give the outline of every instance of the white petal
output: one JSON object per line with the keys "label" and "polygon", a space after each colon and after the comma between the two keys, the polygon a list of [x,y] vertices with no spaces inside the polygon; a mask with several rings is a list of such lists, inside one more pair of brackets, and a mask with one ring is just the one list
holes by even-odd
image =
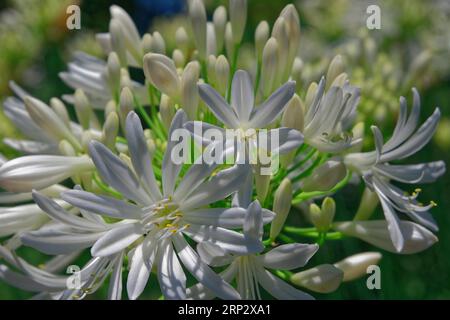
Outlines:
{"label": "white petal", "polygon": [[186,277],[183,270],[173,249],[172,243],[166,239],[160,246],[158,250],[158,278],[161,290],[165,298],[169,300],[182,300],[186,298]]}
{"label": "white petal", "polygon": [[194,277],[206,287],[215,293],[220,299],[239,299],[239,295],[234,288],[223,280],[220,276],[215,273],[204,263],[193,249],[189,245],[180,233],[173,236],[173,241],[179,256],[184,265]]}
{"label": "white petal", "polygon": [[120,300],[122,295],[122,275],[123,257],[123,253],[121,253],[115,258],[108,291],[108,300]]}
{"label": "white petal", "polygon": [[239,128],[239,121],[235,113],[220,94],[216,91],[208,84],[199,84],[199,94],[201,98],[208,106],[212,113],[216,116],[218,120],[225,124],[229,128]]}
{"label": "white petal", "polygon": [[69,190],[61,194],[61,198],[74,206],[87,211],[115,218],[126,219],[140,219],[142,216],[142,212],[140,208],[130,203],[107,196],[98,195],[88,192],[80,190]]}
{"label": "white petal", "polygon": [[199,209],[194,211],[184,212],[184,220],[191,224],[203,225],[234,229],[242,228],[246,215],[247,211],[242,208],[237,207],[233,208],[215,208]]}
{"label": "white petal", "polygon": [[316,253],[319,248],[317,244],[308,245],[310,244],[291,243],[279,246],[273,249],[261,256],[261,261],[266,268],[272,269],[276,269],[289,270],[298,268],[302,267],[307,264],[310,258]]}
{"label": "white petal", "polygon": [[254,106],[254,99],[253,86],[249,75],[246,71],[238,70],[234,75],[232,82],[231,96],[232,106],[235,111],[238,118],[241,123],[244,123],[248,121]]}
{"label": "white petal", "polygon": [[124,249],[135,241],[139,238],[144,234],[143,226],[139,223],[129,223],[117,227],[112,229],[105,234],[97,241],[95,243],[91,249],[91,254],[94,256],[108,256],[118,252]]}
{"label": "white petal", "polygon": [[172,135],[175,130],[182,128],[184,124],[187,120],[187,117],[184,111],[182,109],[178,110],[173,119],[171,125],[168,135],[169,139],[164,156],[162,167],[162,180],[163,192],[165,197],[172,195],[175,188],[176,180],[178,176],[181,169],[182,164],[175,164],[172,159],[172,150],[174,146],[179,142],[177,141],[172,141]]}
{"label": "white petal", "polygon": [[263,128],[274,122],[284,109],[288,102],[292,97],[295,91],[295,81],[289,81],[282,86],[278,89],[262,104],[258,107],[255,108],[250,118],[249,128]]}
{"label": "white petal", "polygon": [[306,293],[296,289],[287,283],[282,280],[278,278],[268,271],[263,269],[260,265],[256,267],[257,277],[259,282],[264,289],[274,297],[281,300],[311,300],[315,298]]}
{"label": "white petal", "polygon": [[126,124],[126,135],[130,154],[133,166],[139,179],[143,182],[150,195],[155,202],[161,199],[162,197],[160,190],[155,178],[151,161],[152,161],[144,136],[144,134],[140,119],[135,112],[130,112],[127,117]]}
{"label": "white petal", "polygon": [[90,142],[89,148],[92,159],[103,180],[108,184],[124,195],[127,198],[141,204],[150,204],[153,202],[151,198],[140,185],[134,174],[126,164],[122,162],[122,160],[115,155],[105,146],[97,141]]}
{"label": "white petal", "polygon": [[131,259],[131,263],[130,270],[128,275],[127,286],[128,295],[131,300],[134,300],[138,298],[145,288],[151,271],[157,250],[157,244],[152,242],[152,239],[146,238],[143,243],[137,246],[132,255]]}

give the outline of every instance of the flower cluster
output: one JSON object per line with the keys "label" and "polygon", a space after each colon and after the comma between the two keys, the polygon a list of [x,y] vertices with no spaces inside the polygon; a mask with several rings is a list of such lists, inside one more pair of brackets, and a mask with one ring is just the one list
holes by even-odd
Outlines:
{"label": "flower cluster", "polygon": [[[128,14],[120,7],[112,6],[109,32],[96,35],[106,57],[106,61],[79,52],[60,77],[74,92],[46,103],[31,96],[15,83],[10,83],[15,95],[4,102],[4,112],[24,136],[3,141],[24,155],[14,159],[1,159],[0,172],[0,232],[3,242],[0,246],[0,280],[24,290],[35,292],[38,299],[81,299],[93,293],[109,279],[108,299],[122,298],[123,273],[127,273],[126,290],[128,298],[137,300],[148,286],[157,287],[164,299],[258,299],[270,297],[281,299],[312,299],[312,292],[327,293],[336,290],[342,282],[354,280],[366,274],[367,267],[378,263],[382,255],[376,252],[364,252],[339,261],[303,268],[326,241],[354,237],[387,251],[404,254],[420,252],[436,242],[437,225],[429,211],[436,204],[423,205],[417,200],[418,190],[409,196],[395,182],[414,184],[433,182],[446,171],[442,161],[414,165],[393,163],[413,155],[428,143],[436,128],[440,115],[439,108],[419,127],[420,101],[418,92],[413,88],[413,104],[410,112],[405,98],[401,97],[398,120],[392,136],[385,142],[381,131],[375,126],[371,127],[375,142],[375,151],[363,151],[364,123],[356,123],[360,92],[343,68],[340,58],[333,59],[325,76],[303,88],[297,83],[299,67],[300,19],[294,5],[285,6],[271,29],[265,20],[255,29],[254,66],[249,70],[238,69],[241,45],[246,27],[247,5],[246,0],[230,0],[229,8],[217,7],[209,22],[202,0],[190,0],[188,13],[190,28],[179,27],[175,33],[176,49],[169,53],[164,39],[158,31],[140,35]],[[332,196],[347,185],[360,183],[366,186],[360,205],[352,221],[335,221],[340,215]],[[197,123],[218,133],[231,128],[239,132],[238,141],[243,149],[225,145],[211,137],[196,134]],[[24,245],[54,257],[35,267],[17,254]],[[191,148],[182,155],[194,161],[179,163],[172,157],[180,151],[176,132],[187,131]],[[263,174],[261,170],[268,163],[253,162],[241,151],[251,149],[269,154],[270,169]],[[197,160],[198,150],[213,154],[219,159],[232,157],[232,162],[205,163]],[[308,227],[293,225],[289,219],[299,207],[306,212]],[[269,147],[263,148],[255,140],[256,133],[266,129],[273,134]],[[73,275],[61,274],[67,267],[77,265],[87,254],[90,259]],[[371,219],[379,202],[386,219]],[[148,283],[152,272],[159,283]],[[142,79],[130,70],[142,72]]]}

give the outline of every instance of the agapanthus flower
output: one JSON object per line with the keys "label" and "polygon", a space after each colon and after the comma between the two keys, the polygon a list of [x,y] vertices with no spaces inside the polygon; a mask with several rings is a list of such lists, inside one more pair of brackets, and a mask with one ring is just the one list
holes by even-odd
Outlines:
{"label": "agapanthus flower", "polygon": [[345,156],[344,161],[348,167],[361,173],[366,183],[378,196],[382,205],[385,217],[388,223],[388,228],[394,245],[397,251],[402,251],[405,243],[405,230],[401,227],[400,219],[396,212],[404,213],[412,220],[436,232],[438,228],[434,219],[428,211],[436,204],[422,205],[416,199],[420,190],[415,191],[412,195],[408,195],[398,187],[394,185],[389,181],[396,181],[409,184],[428,183],[433,182],[445,172],[445,163],[441,161],[412,165],[390,164],[391,161],[404,159],[422,149],[430,140],[436,128],[441,113],[437,107],[432,115],[416,130],[418,124],[420,112],[420,99],[417,90],[413,89],[413,105],[411,113],[407,116],[407,106],[405,97],[400,99],[400,113],[392,136],[385,144],[381,133],[377,127],[373,126],[376,150],[371,152],[349,154]]}
{"label": "agapanthus flower", "polygon": [[[295,288],[266,269],[287,270],[297,269],[304,266],[309,260],[318,250],[318,244],[306,244],[294,243],[281,245],[262,254],[260,252],[244,255],[231,253],[224,248],[208,242],[203,242],[198,245],[200,254],[205,261],[214,266],[227,266],[221,275],[228,283],[236,280],[238,290],[242,298],[248,300],[261,299],[260,286],[277,299],[291,300],[292,299],[314,299],[311,295]],[[247,237],[261,241],[263,223],[261,205],[256,201],[250,204],[248,208],[248,213],[244,223],[244,231]],[[216,296],[202,284],[200,283],[188,289],[188,298],[195,299],[210,299]]]}

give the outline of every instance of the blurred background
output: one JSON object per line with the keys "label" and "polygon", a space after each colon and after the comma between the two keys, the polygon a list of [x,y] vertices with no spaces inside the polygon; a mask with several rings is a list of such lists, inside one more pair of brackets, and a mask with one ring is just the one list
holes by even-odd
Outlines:
{"label": "blurred background", "polygon": [[[410,101],[412,86],[418,87],[422,100],[422,120],[430,115],[436,106],[440,107],[443,115],[435,137],[429,145],[409,161],[412,163],[443,159],[448,165],[450,157],[450,0],[373,1],[357,0],[290,0],[249,0],[249,17],[244,41],[252,43],[256,26],[259,21],[266,20],[272,25],[282,8],[289,3],[294,3],[299,12],[302,26],[302,34],[300,55],[304,63],[300,82],[306,87],[311,81],[318,81],[325,72],[330,61],[338,53],[344,57],[351,81],[362,89],[362,98],[359,107],[361,120],[365,120],[368,128],[371,123],[377,124],[389,135],[395,123],[399,97],[403,95]],[[44,101],[71,91],[58,77],[59,72],[64,71],[74,52],[79,51],[102,57],[101,49],[95,40],[95,33],[108,30],[110,4],[117,4],[125,8],[135,21],[141,33],[157,29],[165,38],[168,52],[172,52],[175,30],[181,24],[188,24],[182,15],[186,8],[185,0],[138,0],[118,1],[98,0],[94,1],[54,0],[8,0],[0,2],[0,103],[9,95],[8,80],[14,80],[35,96]],[[402,256],[384,252],[381,262],[381,290],[367,290],[365,279],[343,284],[335,293],[325,295],[313,294],[320,299],[450,299],[450,175],[448,173],[436,183],[424,187],[421,196],[423,202],[435,201],[438,205],[432,212],[440,227],[438,243],[426,251],[415,255]],[[327,241],[308,265],[332,263],[352,254],[377,249],[356,240],[345,239],[337,242]],[[350,186],[335,196],[337,204],[336,220],[352,220],[362,192],[361,186]],[[71,4],[79,4],[81,9],[81,30],[67,30],[66,25],[66,7]],[[381,30],[366,29],[367,9],[368,4],[377,4],[381,10]],[[0,299],[24,299],[33,295],[0,283]],[[18,135],[0,110],[0,137]],[[23,247],[23,256],[36,265],[47,257]],[[228,5],[228,1],[205,0],[209,15],[219,5]],[[241,64],[251,63],[251,49],[246,50],[244,45],[240,58]],[[9,158],[17,155],[0,141],[0,152]],[[156,298],[160,295],[149,287],[141,299]],[[88,299],[106,297],[107,285]],[[290,219],[301,220],[301,214],[291,213]],[[367,147],[372,143],[368,138]]]}

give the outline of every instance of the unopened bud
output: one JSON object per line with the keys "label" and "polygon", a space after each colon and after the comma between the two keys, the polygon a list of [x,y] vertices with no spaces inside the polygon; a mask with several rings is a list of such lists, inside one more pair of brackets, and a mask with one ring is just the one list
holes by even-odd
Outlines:
{"label": "unopened bud", "polygon": [[185,56],[187,56],[189,48],[189,37],[184,27],[181,26],[176,30],[175,37],[176,46],[182,51]]}
{"label": "unopened bud", "polygon": [[125,128],[125,120],[129,112],[133,111],[134,109],[133,93],[131,91],[128,87],[124,87],[121,92],[120,97],[120,107],[119,111],[121,124],[123,129]]}
{"label": "unopened bud", "polygon": [[102,143],[110,149],[113,150],[115,149],[115,143],[119,128],[119,118],[116,112],[114,111],[109,113],[107,117],[103,126],[102,135]]}
{"label": "unopened bud", "polygon": [[175,105],[172,99],[168,96],[164,94],[161,95],[160,106],[160,111],[161,119],[166,129],[169,130],[172,120],[175,114]]}
{"label": "unopened bud", "polygon": [[209,55],[216,55],[217,50],[216,49],[216,38],[215,31],[213,23],[209,22],[207,24],[207,50],[206,54],[207,58]]}
{"label": "unopened bud", "polygon": [[291,282],[297,285],[308,289],[315,292],[322,293],[329,293],[334,291],[338,288],[342,281],[344,273],[339,269],[330,264],[323,264],[311,269],[306,270],[295,274],[291,276]]}
{"label": "unopened bud", "polygon": [[329,160],[320,166],[316,168],[310,176],[305,179],[303,185],[302,190],[306,192],[317,191],[327,191],[331,189],[346,176],[347,171],[345,166],[342,162],[334,160]]}
{"label": "unopened bud", "polygon": [[334,266],[342,270],[344,274],[343,278],[343,282],[351,281],[362,277],[367,275],[367,268],[372,265],[377,265],[382,257],[381,253],[375,252],[363,252],[365,253],[356,254],[348,257],[334,264]]}
{"label": "unopened bud", "polygon": [[310,205],[310,218],[313,225],[317,228],[319,232],[327,232],[330,228],[334,218],[336,207],[333,198],[326,197],[322,203],[322,207],[320,208],[314,203]]}
{"label": "unopened bud", "polygon": [[223,52],[222,51],[224,45],[224,41],[225,29],[227,21],[227,12],[224,6],[218,6],[214,12],[213,17],[213,22],[215,31],[216,41],[216,47],[217,53]]}
{"label": "unopened bud", "polygon": [[180,68],[180,69],[184,67],[186,61],[183,52],[179,49],[175,49],[172,54],[172,58],[176,67],[176,68]]}
{"label": "unopened bud", "polygon": [[118,20],[114,18],[110,20],[109,28],[109,32],[111,36],[111,46],[113,51],[117,53],[121,66],[123,67],[127,65],[127,57],[125,41],[121,25]]}
{"label": "unopened bud", "polygon": [[107,71],[106,76],[108,85],[110,90],[113,95],[116,94],[119,89],[120,85],[121,69],[119,58],[117,54],[118,53],[112,52],[108,55],[107,66]]}
{"label": "unopened bud", "polygon": [[288,65],[288,58],[289,50],[288,52],[289,44],[289,40],[286,21],[283,17],[279,17],[275,22],[272,32],[272,36],[277,40],[278,46],[278,66],[276,76],[276,85],[285,81],[286,75],[291,72],[290,67],[292,67]]}
{"label": "unopened bud", "polygon": [[326,89],[327,89],[332,86],[331,85],[336,77],[343,73],[345,70],[345,68],[342,57],[341,55],[336,55],[332,60],[328,68],[327,74],[326,76],[327,84]]}
{"label": "unopened bud", "polygon": [[255,46],[256,54],[258,61],[261,61],[264,47],[269,38],[269,34],[270,30],[269,25],[266,21],[261,21],[258,25],[255,32]]}
{"label": "unopened bud", "polygon": [[379,202],[379,199],[377,193],[373,191],[366,187],[363,193],[359,207],[356,214],[354,218],[355,221],[360,220],[360,221],[367,220],[371,217],[375,210]]}
{"label": "unopened bud", "polygon": [[146,77],[157,89],[173,98],[177,98],[179,94],[181,85],[179,77],[177,73],[176,67],[173,61],[169,58],[163,55],[153,53],[149,53],[144,56],[144,72]]}
{"label": "unopened bud", "polygon": [[278,235],[282,229],[286,220],[291,207],[292,195],[293,194],[291,181],[286,177],[281,183],[278,188],[274,195],[273,212],[275,213],[275,217],[271,223],[270,234],[270,239],[275,239]]}
{"label": "unopened bud", "polygon": [[215,66],[216,83],[218,91],[220,92],[223,97],[226,94],[228,86],[230,74],[230,66],[227,59],[224,55],[221,55],[217,58]]}
{"label": "unopened bud", "polygon": [[313,102],[318,88],[318,84],[316,82],[312,82],[309,86],[305,97],[305,104],[306,110],[309,110],[310,107]]}
{"label": "unopened bud", "polygon": [[233,34],[233,40],[234,44],[239,44],[241,41],[244,33],[247,17],[247,0],[230,0],[230,5],[229,9],[230,13],[230,21],[232,26]]}
{"label": "unopened bud", "polygon": [[189,4],[189,14],[191,22],[195,42],[199,55],[202,60],[206,59],[206,54],[207,48],[206,44],[207,34],[206,26],[207,22],[206,11],[203,2],[200,0],[192,0]]}
{"label": "unopened bud", "polygon": [[152,35],[151,50],[151,52],[164,55],[166,52],[166,47],[165,42],[162,36],[159,32],[155,31]]}
{"label": "unopened bud", "polygon": [[84,129],[89,129],[90,125],[90,121],[91,113],[92,111],[90,107],[90,103],[87,97],[82,89],[78,89],[75,91],[74,98],[74,103],[76,115],[79,122]]}
{"label": "unopened bud", "polygon": [[263,97],[268,97],[272,92],[275,85],[275,75],[277,74],[278,62],[278,43],[276,39],[272,37],[267,42],[263,50],[262,62],[261,71],[261,80],[260,82],[262,90]]}
{"label": "unopened bud", "polygon": [[148,33],[145,33],[142,38],[141,44],[143,49],[143,53],[144,55],[148,53],[152,52],[152,44],[153,38],[152,40],[152,35]]}
{"label": "unopened bud", "polygon": [[58,148],[62,155],[67,156],[76,156],[76,151],[70,143],[66,140],[61,140],[58,146]]}
{"label": "unopened bud", "polygon": [[214,55],[209,55],[207,61],[207,65],[208,83],[209,83],[213,86],[216,86],[216,75],[215,68],[217,59],[216,58]]}
{"label": "unopened bud", "polygon": [[227,22],[225,30],[225,44],[226,52],[228,57],[233,57],[235,48],[233,40],[233,33],[232,26],[230,22]]}
{"label": "unopened bud", "polygon": [[195,120],[197,115],[198,101],[199,100],[197,83],[199,79],[200,68],[198,62],[194,61],[188,63],[183,73],[181,81],[182,95],[181,99],[182,103],[182,107],[185,111],[187,115],[190,120]]}
{"label": "unopened bud", "polygon": [[50,101],[50,105],[54,111],[58,116],[64,123],[67,127],[70,127],[70,118],[66,107],[62,101],[60,99],[56,98],[52,98]]}

